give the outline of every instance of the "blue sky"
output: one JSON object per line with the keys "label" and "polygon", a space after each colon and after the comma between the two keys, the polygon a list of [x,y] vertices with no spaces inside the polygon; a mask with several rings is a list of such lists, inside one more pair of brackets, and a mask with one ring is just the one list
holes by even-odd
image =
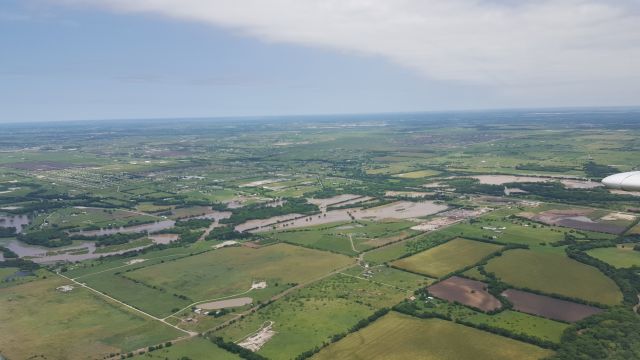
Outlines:
{"label": "blue sky", "polygon": [[[639,35],[632,1],[627,8],[586,9],[585,16],[597,17],[572,21],[571,6],[578,7],[580,1],[558,1],[557,7],[522,9],[496,2],[456,0],[456,8],[427,8],[411,0],[392,2],[345,0],[341,2],[328,1],[320,10],[313,1],[300,0],[293,5],[285,0],[262,1],[142,0],[3,0],[0,5],[0,122],[92,119],[386,112],[529,107],[637,105]],[[548,21],[550,11],[561,12],[557,22],[573,28],[562,30],[576,35],[548,45],[546,40],[558,37],[556,32],[540,34],[543,19]],[[512,37],[502,36],[516,14],[532,24]],[[464,19],[474,19],[486,11],[492,22],[475,24]],[[576,55],[562,50],[573,45],[581,49]],[[623,30],[630,35],[608,39]],[[594,76],[594,68],[607,75]],[[611,10],[603,20],[601,13],[607,9]],[[605,24],[594,30],[593,23]]]}

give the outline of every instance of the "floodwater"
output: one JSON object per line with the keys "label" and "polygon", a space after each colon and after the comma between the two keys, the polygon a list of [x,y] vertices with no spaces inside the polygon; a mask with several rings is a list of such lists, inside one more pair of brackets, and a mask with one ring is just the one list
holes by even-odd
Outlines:
{"label": "floodwater", "polygon": [[175,221],[171,220],[163,220],[157,222],[132,226],[115,228],[107,228],[96,230],[92,230],[75,232],[75,234],[86,236],[99,236],[110,235],[118,233],[133,233],[140,232],[138,233],[147,232],[152,233],[171,228],[175,225]]}
{"label": "floodwater", "polygon": [[[116,255],[131,251],[136,251],[152,245],[151,244],[133,248],[111,252],[95,253],[97,248],[94,242],[85,241],[81,243],[58,248],[50,248],[39,246],[30,245],[17,240],[13,240],[4,245],[9,249],[17,254],[20,258],[27,257],[32,261],[38,263],[52,263],[64,261],[69,262],[74,262],[98,258],[102,256]],[[164,237],[165,234],[159,234],[148,237],[156,244],[165,244],[173,240],[169,236]],[[172,236],[176,236],[171,234],[166,234]]]}
{"label": "floodwater", "polygon": [[31,222],[31,218],[27,215],[10,215],[6,216],[0,216],[0,227],[11,227],[15,228],[17,233],[21,233],[24,227],[28,226]]}
{"label": "floodwater", "polygon": [[471,177],[479,180],[481,184],[496,185],[502,185],[506,183],[529,182],[547,182],[551,180],[550,178],[523,176],[501,175],[479,175]]}
{"label": "floodwater", "polygon": [[348,209],[332,210],[311,215],[290,214],[262,220],[252,220],[236,226],[236,231],[249,231],[253,232],[268,231],[274,228],[278,229],[287,228],[285,229],[304,227],[346,221],[350,221],[354,219],[361,220],[406,219],[422,217],[430,215],[446,210],[448,206],[441,204],[437,204],[432,201],[413,202],[405,201],[398,201],[390,204],[367,209],[356,208]]}

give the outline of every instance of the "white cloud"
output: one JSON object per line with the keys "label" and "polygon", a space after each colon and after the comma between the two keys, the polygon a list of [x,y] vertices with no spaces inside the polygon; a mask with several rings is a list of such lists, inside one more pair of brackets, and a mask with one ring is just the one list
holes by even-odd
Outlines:
{"label": "white cloud", "polygon": [[542,0],[538,1],[478,0],[50,0],[67,4],[97,6],[120,12],[150,13],[188,21],[195,21],[228,28],[266,41],[314,46],[383,57],[435,79],[469,82],[507,88],[515,88],[575,84],[581,88],[585,83],[600,84],[618,84],[621,88],[636,87],[640,73],[640,3],[636,0]]}

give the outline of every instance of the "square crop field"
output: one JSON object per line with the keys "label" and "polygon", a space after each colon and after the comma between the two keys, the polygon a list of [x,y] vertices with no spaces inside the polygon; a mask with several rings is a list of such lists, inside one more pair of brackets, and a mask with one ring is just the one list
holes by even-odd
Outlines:
{"label": "square crop field", "polygon": [[56,287],[69,284],[70,281],[51,275],[48,279],[38,280],[0,290],[0,353],[10,359],[25,359],[43,356],[48,359],[93,359],[102,358],[110,353],[125,352],[171,340],[186,334],[117,304],[106,301],[98,295],[86,289],[77,287],[68,293],[57,292]]}
{"label": "square crop field", "polygon": [[398,260],[392,263],[396,267],[410,271],[423,274],[434,277],[441,277],[459,269],[475,264],[485,257],[502,249],[502,246],[494,244],[487,243],[460,238],[456,238],[443,244],[409,257]]}
{"label": "square crop field", "polygon": [[541,359],[551,355],[551,351],[514,340],[440,319],[420,319],[397,313],[391,312],[367,327],[329,346],[313,357],[314,360],[365,359],[417,359],[440,360],[528,360]]}
{"label": "square crop field", "polygon": [[607,277],[595,268],[578,262],[560,254],[517,249],[505,252],[502,256],[493,259],[484,267],[488,272],[492,272],[505,283],[521,288],[527,288],[550,294],[557,294],[595,302],[608,305],[616,305],[622,301],[622,294],[613,280]]}
{"label": "square crop field", "polygon": [[[229,247],[146,267],[126,273],[126,277],[143,284],[163,290],[167,293],[183,295],[195,302],[242,294],[253,298],[257,301],[265,300],[291,286],[292,283],[304,283],[320,277],[332,271],[350,265],[355,261],[347,256],[285,244],[277,244],[256,249],[245,247]],[[266,281],[268,288],[249,291],[253,281]],[[135,304],[143,309],[145,304]]]}
{"label": "square crop field", "polygon": [[587,254],[611,265],[617,268],[628,268],[634,266],[640,266],[640,251],[633,250],[634,244],[627,244],[625,245],[620,245],[616,247],[602,248],[593,249],[586,252]]}
{"label": "square crop field", "polygon": [[240,341],[266,324],[272,323],[275,334],[259,349],[258,354],[273,360],[282,360],[293,359],[300,354],[321,345],[332,336],[346,331],[361,320],[371,315],[378,309],[391,306],[410,296],[413,292],[342,274],[336,274],[290,294],[225,328],[216,334],[221,335],[228,341]]}

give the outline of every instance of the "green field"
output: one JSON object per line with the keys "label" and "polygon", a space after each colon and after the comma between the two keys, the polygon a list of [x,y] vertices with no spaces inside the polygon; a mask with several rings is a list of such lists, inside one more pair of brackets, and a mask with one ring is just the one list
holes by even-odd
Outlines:
{"label": "green field", "polygon": [[491,260],[485,267],[488,272],[492,272],[503,281],[516,287],[527,288],[551,294],[557,294],[595,302],[608,305],[615,305],[620,303],[622,299],[622,294],[614,282],[595,268],[570,259],[564,255],[546,252],[538,252],[527,250],[511,250],[498,257]]}
{"label": "green field", "polygon": [[242,358],[218,347],[210,341],[203,338],[197,337],[184,341],[178,342],[172,346],[144,353],[146,354],[134,356],[132,360],[181,360],[187,358],[191,360],[238,360]]}
{"label": "green field", "polygon": [[[246,293],[257,301],[265,300],[295,284],[307,282],[320,277],[334,270],[351,264],[353,260],[345,256],[284,244],[278,244],[257,249],[242,247],[230,247],[221,249],[141,268],[124,274],[126,278],[143,284],[165,294],[176,294],[186,296],[192,302],[214,299]],[[267,281],[267,289],[249,291],[253,281]],[[151,298],[141,303],[133,303],[145,310],[148,303],[154,304],[157,299]]]}
{"label": "green field", "polygon": [[487,256],[500,250],[503,246],[471,240],[456,238],[436,247],[432,248],[409,257],[398,260],[392,263],[396,267],[423,274],[434,277],[441,277],[462,268],[475,264]]}
{"label": "green field", "polygon": [[411,290],[422,288],[429,285],[435,281],[434,279],[385,266],[378,266],[366,268],[359,266],[355,266],[353,267],[342,272],[342,273],[362,278],[402,289]]}
{"label": "green field", "polygon": [[61,293],[55,289],[60,286],[70,282],[49,273],[49,278],[7,288],[0,290],[0,353],[10,359],[25,359],[42,355],[51,359],[75,359],[98,358],[113,352],[129,351],[174,339],[185,334],[117,304],[109,302],[88,290],[77,287],[69,293]]}
{"label": "green field", "polygon": [[[279,240],[293,243],[308,247],[343,253],[349,255],[355,255],[362,251],[386,244],[390,242],[397,241],[418,233],[418,232],[408,228],[416,224],[409,221],[384,221],[378,222],[363,221],[351,223],[339,223],[312,227],[298,230],[278,232],[269,235]],[[353,247],[350,245],[353,240]]]}
{"label": "green field", "polygon": [[616,247],[602,248],[598,248],[587,251],[587,254],[611,265],[617,268],[628,268],[634,266],[640,266],[640,251],[633,250],[634,244],[628,244],[626,245],[620,245]]}
{"label": "green field", "polygon": [[551,351],[479,330],[438,319],[419,319],[392,312],[362,330],[352,334],[322,350],[319,354],[313,357],[314,360],[335,359],[418,359],[441,360],[510,360],[514,359],[525,360],[541,359],[552,354]]}
{"label": "green field", "polygon": [[396,243],[377,249],[369,251],[364,254],[364,259],[368,262],[376,264],[382,264],[397,259],[403,255],[407,252],[406,247],[406,242],[405,241]]}
{"label": "green field", "polygon": [[237,341],[258,330],[265,322],[273,321],[276,334],[257,353],[274,360],[295,358],[299,354],[321,344],[331,336],[345,331],[361,320],[371,315],[378,309],[391,306],[410,295],[413,291],[406,291],[368,281],[338,274],[295,292],[230,326],[220,332],[225,339]]}

